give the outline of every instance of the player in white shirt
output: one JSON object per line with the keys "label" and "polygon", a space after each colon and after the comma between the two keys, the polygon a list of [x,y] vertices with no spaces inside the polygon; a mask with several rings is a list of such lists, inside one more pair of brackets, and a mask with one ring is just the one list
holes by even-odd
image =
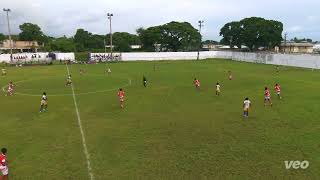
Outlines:
{"label": "player in white shirt", "polygon": [[48,105],[47,100],[48,100],[47,97],[46,93],[44,92],[41,99],[40,114],[42,112],[46,112],[47,110]]}
{"label": "player in white shirt", "polygon": [[12,83],[14,82],[9,82],[9,83],[6,96],[13,96],[15,87],[16,86]]}
{"label": "player in white shirt", "polygon": [[247,118],[248,118],[249,114],[249,110],[251,106],[251,100],[250,102],[249,98],[246,98],[243,104],[244,113],[244,117]]}
{"label": "player in white shirt", "polygon": [[217,83],[216,86],[216,95],[219,96],[220,96],[221,92],[221,87],[219,83]]}
{"label": "player in white shirt", "polygon": [[70,74],[67,78],[65,86],[71,85],[72,83],[71,76]]}
{"label": "player in white shirt", "polygon": [[4,67],[2,70],[2,76],[6,76],[7,74],[6,69]]}
{"label": "player in white shirt", "polygon": [[111,74],[111,70],[109,66],[106,72],[107,72],[107,75],[110,75]]}

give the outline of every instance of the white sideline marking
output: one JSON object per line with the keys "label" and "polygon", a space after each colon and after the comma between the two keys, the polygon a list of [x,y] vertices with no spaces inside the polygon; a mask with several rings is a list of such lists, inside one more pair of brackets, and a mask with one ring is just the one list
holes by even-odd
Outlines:
{"label": "white sideline marking", "polygon": [[[73,98],[76,112],[78,121],[78,124],[80,131],[82,139],[83,149],[84,153],[86,157],[87,163],[88,172],[90,177],[90,180],[94,180],[94,176],[92,172],[92,169],[90,161],[90,155],[87,148],[86,141],[84,133],[82,126],[82,124],[78,107],[76,100],[76,96],[74,90],[73,81],[71,85],[71,86]],[[67,64],[66,64],[68,75],[70,75],[70,72]]]}

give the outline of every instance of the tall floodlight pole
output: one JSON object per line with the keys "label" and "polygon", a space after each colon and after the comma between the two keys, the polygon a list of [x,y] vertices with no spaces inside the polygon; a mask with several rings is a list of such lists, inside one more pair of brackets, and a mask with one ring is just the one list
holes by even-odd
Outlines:
{"label": "tall floodlight pole", "polygon": [[200,44],[198,48],[197,56],[197,60],[199,60],[200,56],[200,50],[202,43],[202,37],[201,32],[203,25],[204,21],[203,20],[199,20],[201,21],[198,21],[199,25],[200,40]]}
{"label": "tall floodlight pole", "polygon": [[8,33],[10,45],[10,59],[11,63],[13,58],[12,57],[12,51],[13,47],[11,35],[10,25],[9,16],[9,12],[11,12],[11,10],[9,9],[5,9],[4,7],[3,11],[6,12],[7,18]]}
{"label": "tall floodlight pole", "polygon": [[110,52],[111,60],[113,60],[113,47],[112,32],[112,20],[113,14],[111,13],[107,13],[108,19],[109,19],[110,33]]}
{"label": "tall floodlight pole", "polygon": [[[229,38],[229,45],[231,51],[232,48],[233,38],[232,34]],[[229,27],[229,31],[231,32],[232,28],[231,24]]]}
{"label": "tall floodlight pole", "polygon": [[287,33],[285,33],[284,36],[284,53],[286,53],[287,43]]}

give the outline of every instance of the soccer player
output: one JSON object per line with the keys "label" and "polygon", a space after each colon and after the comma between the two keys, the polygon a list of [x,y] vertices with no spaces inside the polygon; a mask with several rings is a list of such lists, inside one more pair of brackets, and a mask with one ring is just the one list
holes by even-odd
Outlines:
{"label": "soccer player", "polygon": [[41,99],[40,114],[42,112],[46,112],[47,110],[48,104],[47,99],[48,101],[47,97],[46,92],[44,92]]}
{"label": "soccer player", "polygon": [[277,95],[280,100],[282,99],[281,94],[281,86],[278,84],[276,84],[274,90],[275,88],[275,91]]}
{"label": "soccer player", "polygon": [[267,104],[267,103],[272,107],[273,104],[272,104],[270,91],[269,91],[268,87],[265,87],[264,97],[265,96],[264,102],[264,106],[268,105]]}
{"label": "soccer player", "polygon": [[120,88],[118,94],[119,99],[120,103],[120,106],[123,110],[124,106],[124,102],[125,94],[124,90]]}
{"label": "soccer player", "polygon": [[251,100],[250,102],[249,98],[246,98],[243,104],[244,112],[243,114],[245,118],[248,118],[249,114],[249,110],[251,106]]}
{"label": "soccer player", "polygon": [[228,76],[229,80],[233,80],[233,76],[231,71],[228,71]]}
{"label": "soccer player", "polygon": [[277,65],[276,68],[276,73],[279,73],[280,69],[279,65]]}
{"label": "soccer player", "polygon": [[200,85],[200,81],[196,78],[194,80],[194,84],[197,89],[200,89],[201,83]]}
{"label": "soccer player", "polygon": [[143,76],[143,86],[146,87],[147,87],[147,80],[145,76]]}
{"label": "soccer player", "polygon": [[106,72],[107,72],[107,75],[111,75],[111,71],[112,72],[109,66]]}
{"label": "soccer player", "polygon": [[84,70],[82,69],[80,69],[80,75],[83,75],[84,74]]}
{"label": "soccer player", "polygon": [[6,96],[12,96],[14,93],[14,86],[13,82],[9,82],[8,87],[7,93]]}
{"label": "soccer player", "polygon": [[6,69],[4,68],[2,68],[2,76],[6,76],[7,74]]}
{"label": "soccer player", "polygon": [[6,148],[2,148],[1,150],[0,159],[0,170],[2,174],[0,176],[0,180],[8,180],[8,164],[6,156],[7,152],[7,149]]}
{"label": "soccer player", "polygon": [[66,82],[65,86],[71,85],[72,84],[71,75],[69,75],[66,80]]}
{"label": "soccer player", "polygon": [[216,95],[219,96],[220,96],[221,92],[221,88],[220,90],[221,87],[219,83],[217,83],[216,86]]}

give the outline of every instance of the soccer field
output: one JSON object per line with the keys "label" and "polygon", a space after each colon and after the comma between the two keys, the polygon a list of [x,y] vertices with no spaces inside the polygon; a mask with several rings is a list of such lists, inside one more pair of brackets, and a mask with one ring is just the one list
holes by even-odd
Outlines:
{"label": "soccer field", "polygon": [[[239,179],[320,179],[320,155],[319,146],[320,132],[320,72],[307,69],[281,67],[278,75],[272,65],[253,64],[215,59],[214,60],[196,61],[135,62],[85,65],[69,65],[74,88],[74,95],[71,87],[64,86],[68,68],[64,65],[7,68],[8,75],[0,78],[0,86],[4,87],[11,81],[16,82],[16,95],[7,98],[3,92],[0,98],[0,111],[1,127],[0,146],[8,149],[10,179],[43,179],[47,180],[66,179],[90,179],[89,172],[96,180],[113,179]],[[310,165],[307,169],[286,169],[284,161],[297,161],[309,161]],[[248,96],[253,104],[248,120],[242,117],[243,101]],[[264,89],[265,85],[272,89],[273,107],[264,107]],[[46,91],[49,105],[48,112],[39,113],[41,94]],[[126,93],[125,108],[121,110],[116,92],[122,87]],[[281,83],[283,99],[278,101],[273,90],[275,83]],[[201,82],[201,91],[194,89],[193,80],[196,76]],[[222,94],[218,98],[215,94],[215,85],[218,81],[221,85]],[[143,74],[148,78],[149,85],[146,89],[142,85]],[[110,76],[105,75],[106,67],[110,67],[113,72]],[[228,70],[233,72],[234,80],[228,80]],[[80,69],[87,71],[83,76],[79,74]],[[88,161],[92,169],[88,172]],[[86,146],[87,154],[83,151]]]}

